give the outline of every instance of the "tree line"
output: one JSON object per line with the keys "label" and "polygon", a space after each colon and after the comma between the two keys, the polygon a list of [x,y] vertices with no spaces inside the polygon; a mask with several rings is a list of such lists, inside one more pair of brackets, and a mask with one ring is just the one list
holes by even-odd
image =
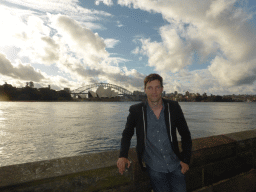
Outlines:
{"label": "tree line", "polygon": [[12,86],[12,85],[5,83],[4,85],[0,86],[0,101],[68,101],[72,100],[71,94],[66,91],[62,90],[59,91],[53,90],[49,88],[38,88],[40,89],[30,87],[28,86],[21,88],[17,88]]}

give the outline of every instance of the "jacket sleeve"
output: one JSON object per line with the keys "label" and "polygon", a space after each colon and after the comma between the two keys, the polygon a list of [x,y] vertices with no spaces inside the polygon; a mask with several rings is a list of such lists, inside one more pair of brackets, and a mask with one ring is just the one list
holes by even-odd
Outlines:
{"label": "jacket sleeve", "polygon": [[127,158],[128,157],[128,153],[130,146],[131,139],[134,134],[134,130],[136,122],[136,116],[133,111],[131,106],[129,110],[129,116],[128,114],[127,120],[124,131],[123,130],[121,141],[121,146],[120,153],[119,157],[123,157]]}
{"label": "jacket sleeve", "polygon": [[189,164],[190,162],[191,155],[192,145],[191,135],[188,127],[183,113],[181,108],[179,104],[177,102],[177,120],[176,122],[178,131],[181,137],[182,151],[181,155],[182,159],[183,162]]}

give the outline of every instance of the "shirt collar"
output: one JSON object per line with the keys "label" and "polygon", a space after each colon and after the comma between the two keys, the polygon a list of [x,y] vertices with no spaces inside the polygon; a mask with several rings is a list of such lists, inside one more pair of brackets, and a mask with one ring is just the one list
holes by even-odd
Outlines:
{"label": "shirt collar", "polygon": [[[148,110],[152,110],[150,106],[149,105],[148,100],[146,100],[145,103],[146,107]],[[163,105],[162,111],[164,111],[165,107],[163,99],[162,100],[162,107]]]}

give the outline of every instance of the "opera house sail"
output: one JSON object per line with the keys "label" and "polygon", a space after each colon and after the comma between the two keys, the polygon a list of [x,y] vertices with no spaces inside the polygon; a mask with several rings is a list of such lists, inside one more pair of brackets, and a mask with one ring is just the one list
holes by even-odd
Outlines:
{"label": "opera house sail", "polygon": [[106,89],[105,90],[103,86],[99,86],[97,90],[95,91],[97,92],[89,91],[89,96],[95,98],[111,98],[116,97],[118,96],[118,92],[116,92],[110,89],[112,88],[109,87]]}

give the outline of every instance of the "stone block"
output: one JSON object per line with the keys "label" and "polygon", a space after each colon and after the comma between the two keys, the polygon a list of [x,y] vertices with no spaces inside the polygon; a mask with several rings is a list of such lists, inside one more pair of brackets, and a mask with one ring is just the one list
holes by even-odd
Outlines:
{"label": "stone block", "polygon": [[[135,148],[129,150],[129,159],[131,162],[131,167],[121,176],[118,171],[116,164],[120,151],[113,151],[56,159],[10,166],[0,167],[0,191],[6,192],[45,191],[85,191],[90,192],[94,191],[103,192],[131,192],[136,191],[147,192],[152,191],[147,173],[142,171],[139,165]],[[246,132],[215,136],[205,138],[195,139],[193,141],[192,157],[189,171],[186,175],[186,179],[188,191],[212,192],[223,191],[242,191],[255,191],[256,176],[255,171],[249,171],[256,167],[256,138],[255,131],[246,131]]]}
{"label": "stone block", "polygon": [[252,158],[252,161],[254,170],[255,168],[256,170],[256,152],[253,152],[252,155],[253,160]]}
{"label": "stone block", "polygon": [[29,163],[8,166],[0,167],[0,187],[19,184],[36,180],[40,180],[45,179],[52,177],[56,177],[70,174],[82,172],[88,170],[96,169],[105,167],[116,166],[116,162],[118,157],[118,151],[112,151],[110,152],[106,152],[70,157],[49,160]]}
{"label": "stone block", "polygon": [[7,187],[1,188],[0,190],[4,192],[14,192],[18,191],[22,192],[29,191],[64,191],[62,192],[69,191],[85,191],[89,192],[109,189],[113,189],[118,187],[132,184],[132,172],[127,172],[121,176],[115,166],[103,168],[85,171],[86,172],[71,174],[67,175],[58,177],[54,177],[41,180],[36,180],[22,184],[15,185]]}
{"label": "stone block", "polygon": [[252,192],[256,191],[256,171],[254,170],[252,170],[252,171],[238,175],[238,176],[225,180],[222,181],[213,185],[213,191],[216,192],[220,192],[218,191],[225,192]]}
{"label": "stone block", "polygon": [[186,174],[186,180],[187,190],[190,191],[195,189],[202,188],[203,186],[203,168],[201,167],[193,167],[195,168],[190,168],[188,172]]}
{"label": "stone block", "polygon": [[243,173],[234,177],[224,180],[221,181],[212,185],[207,186],[199,189],[194,190],[193,192],[255,192],[256,190],[256,171],[254,170],[252,170],[246,173]]}
{"label": "stone block", "polygon": [[237,155],[236,154],[236,144],[233,140],[226,137],[222,135],[218,136],[215,136],[204,138],[197,139],[193,140],[192,157],[190,166],[193,167],[206,165],[213,162],[217,161]]}
{"label": "stone block", "polygon": [[249,151],[248,152],[240,153],[237,155],[238,160],[243,166],[244,170],[249,170],[254,169],[254,156],[253,152]]}
{"label": "stone block", "polygon": [[248,131],[239,132],[227,134],[226,133],[225,137],[229,138],[237,142],[237,152],[239,153],[252,150],[252,149],[255,150],[256,148],[256,130],[252,130]]}
{"label": "stone block", "polygon": [[225,179],[230,178],[241,173],[249,171],[252,167],[251,165],[246,163],[246,157],[240,158],[242,157],[233,157],[227,159],[210,164],[205,167],[204,178],[205,185],[207,186]]}
{"label": "stone block", "polygon": [[202,187],[204,188],[197,189],[191,192],[213,192],[213,187],[212,186],[208,186],[206,187]]}
{"label": "stone block", "polygon": [[137,155],[135,148],[134,148],[129,151],[129,158],[133,163],[133,180],[135,184],[138,183],[149,182],[149,178],[147,173],[146,171],[142,171],[142,170],[138,162]]}

